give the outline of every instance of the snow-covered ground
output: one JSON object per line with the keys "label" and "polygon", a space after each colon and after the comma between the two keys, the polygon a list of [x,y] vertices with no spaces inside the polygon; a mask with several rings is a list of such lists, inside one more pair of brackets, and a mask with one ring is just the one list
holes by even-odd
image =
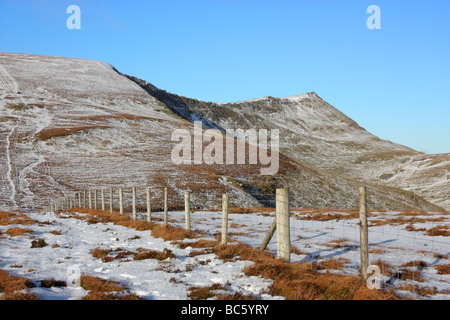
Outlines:
{"label": "snow-covered ground", "polygon": [[[123,284],[132,292],[146,299],[183,300],[188,299],[188,288],[218,284],[225,285],[228,291],[255,295],[263,299],[283,299],[267,295],[271,280],[245,275],[241,270],[253,262],[236,260],[226,262],[217,258],[215,254],[189,255],[197,249],[190,247],[183,249],[175,244],[152,236],[150,231],[140,231],[107,223],[88,224],[85,220],[75,219],[69,214],[46,213],[42,214],[31,213],[27,216],[42,223],[25,226],[33,230],[33,235],[9,236],[4,232],[15,225],[0,226],[0,268],[13,274],[23,276],[38,284],[42,280],[54,279],[66,281],[72,274],[73,270]],[[448,265],[450,238],[443,236],[428,236],[425,231],[440,226],[450,226],[448,214],[415,214],[407,216],[400,212],[375,212],[370,214],[369,242],[370,262],[381,261],[391,268],[393,275],[384,274],[381,278],[385,286],[396,288],[400,294],[417,299],[450,299],[450,274],[438,274],[437,265]],[[291,239],[294,252],[291,257],[293,263],[313,260],[320,262],[329,259],[340,259],[345,262],[342,270],[329,269],[324,271],[357,275],[359,266],[359,234],[358,219],[346,217],[346,212],[328,212],[322,215],[323,219],[317,219],[317,212],[295,211],[291,219]],[[229,214],[229,229],[231,241],[240,241],[258,248],[275,216],[273,212],[255,213]],[[166,248],[171,250],[176,257],[160,261],[152,259],[138,261],[131,259],[116,259],[105,263],[91,255],[94,248],[136,251],[140,248],[162,251]],[[192,213],[192,228],[206,239],[212,239],[221,229],[221,212],[197,211]],[[43,288],[38,286],[29,290],[43,299],[79,299],[88,293],[80,287]],[[401,290],[407,285],[431,289],[438,293],[425,296]],[[176,226],[183,226],[184,212],[170,212],[170,223]],[[420,270],[416,279],[401,279],[397,271],[414,270]],[[48,245],[41,248],[31,248],[31,241],[43,238]],[[267,248],[276,253],[275,236]],[[397,222],[414,217],[406,224]],[[153,217],[157,218],[162,214],[154,212]],[[335,214],[337,219],[328,219]],[[392,222],[382,225],[387,219]],[[419,266],[418,261],[426,263]]]}

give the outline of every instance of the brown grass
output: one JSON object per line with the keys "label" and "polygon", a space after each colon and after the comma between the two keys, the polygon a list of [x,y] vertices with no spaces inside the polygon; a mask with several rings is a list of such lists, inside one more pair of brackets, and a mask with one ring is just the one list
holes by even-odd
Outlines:
{"label": "brown grass", "polygon": [[5,270],[0,270],[0,293],[4,293],[0,300],[40,300],[36,295],[26,292],[30,288],[36,287],[30,280],[21,277],[15,276],[8,274]]}
{"label": "brown grass", "polygon": [[407,284],[402,284],[398,289],[403,291],[407,291],[418,294],[422,296],[426,297],[437,294],[438,293],[436,288],[421,287],[417,285]]}
{"label": "brown grass", "polygon": [[113,281],[105,280],[92,276],[84,274],[80,279],[80,286],[86,290],[90,291],[87,295],[82,298],[82,300],[144,300],[138,296],[134,294],[125,293],[126,288]]}
{"label": "brown grass", "polygon": [[24,225],[29,225],[33,224],[37,222],[29,218],[25,215],[18,213],[4,212],[0,212],[0,225],[4,226],[9,225],[17,224]]}
{"label": "brown grass", "polygon": [[214,285],[203,287],[189,287],[188,290],[188,297],[192,300],[205,300],[209,298],[215,297],[217,294],[212,291],[222,290],[226,290],[226,288],[221,284],[212,284]]}
{"label": "brown grass", "polygon": [[450,236],[450,227],[446,225],[439,225],[426,231],[426,235],[431,236],[442,236],[446,237]]}
{"label": "brown grass", "polygon": [[323,270],[330,269],[339,270],[343,269],[344,265],[350,263],[350,260],[342,258],[338,258],[340,259],[329,259],[319,262],[318,265],[319,269]]}
{"label": "brown grass", "polygon": [[[94,258],[100,259],[104,262],[110,262],[117,259],[122,259],[127,258],[131,256],[136,260],[156,259],[160,261],[165,260],[169,258],[175,258],[175,256],[170,249],[165,248],[162,252],[158,251],[141,248],[137,249],[137,252],[128,251],[118,248],[115,250],[108,249],[94,248],[91,253]],[[109,255],[113,252],[117,254],[114,256]]]}
{"label": "brown grass", "polygon": [[54,128],[44,129],[39,132],[37,136],[38,140],[48,140],[55,137],[59,137],[66,136],[90,130],[99,129],[103,129],[106,127],[104,126],[98,126],[93,125],[89,126],[82,126],[66,128]]}
{"label": "brown grass", "polygon": [[80,286],[86,290],[90,291],[109,292],[119,292],[125,290],[124,286],[120,285],[113,281],[105,280],[92,276],[84,274],[80,277]]}
{"label": "brown grass", "polygon": [[450,274],[450,264],[447,264],[443,265],[438,265],[435,267],[437,271],[438,274],[446,275]]}
{"label": "brown grass", "polygon": [[5,233],[10,236],[22,236],[26,234],[31,234],[34,232],[30,229],[18,227],[11,227],[13,228],[9,228]]}
{"label": "brown grass", "polygon": [[48,244],[44,241],[46,240],[41,239],[37,239],[39,240],[33,240],[32,243],[31,248],[39,248],[46,247]]}

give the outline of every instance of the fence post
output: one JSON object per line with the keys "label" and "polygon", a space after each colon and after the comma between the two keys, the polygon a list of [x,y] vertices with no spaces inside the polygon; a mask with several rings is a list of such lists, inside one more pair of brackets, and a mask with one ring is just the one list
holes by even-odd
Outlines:
{"label": "fence post", "polygon": [[275,218],[266,235],[259,249],[260,252],[264,251],[272,238],[275,232],[277,224],[276,222],[276,218]]}
{"label": "fence post", "polygon": [[136,220],[136,187],[132,187],[132,210],[133,220]]}
{"label": "fence post", "polygon": [[113,189],[114,188],[110,187],[110,213],[114,212],[113,211]]}
{"label": "fence post", "polygon": [[81,208],[82,207],[81,204],[81,192],[78,192],[78,207]]}
{"label": "fence post", "polygon": [[94,196],[94,208],[96,211],[98,207],[97,206],[97,192],[96,188],[93,192]]}
{"label": "fence post", "polygon": [[368,257],[368,235],[367,212],[367,198],[366,187],[359,187],[359,200],[360,206],[359,210],[360,224],[360,243],[361,265],[361,277],[363,282],[367,282]]}
{"label": "fence post", "polygon": [[147,221],[150,222],[151,222],[151,201],[150,192],[150,188],[147,188],[146,191],[147,208]]}
{"label": "fence post", "polygon": [[119,188],[119,200],[120,214],[122,215],[124,214],[123,201],[123,189],[121,188]]}
{"label": "fence post", "polygon": [[86,190],[83,190],[83,208],[86,208],[87,204],[86,206]]}
{"label": "fence post", "polygon": [[276,189],[276,219],[277,241],[277,258],[290,262],[290,234],[289,195],[289,191],[287,187],[282,189]]}
{"label": "fence post", "polygon": [[167,226],[168,224],[168,189],[166,188],[164,188],[164,226]]}
{"label": "fence post", "polygon": [[105,211],[105,193],[103,188],[101,191],[101,203],[102,211]]}
{"label": "fence post", "polygon": [[222,199],[222,231],[221,244],[225,244],[226,245],[228,241],[228,224],[229,204],[229,197],[227,194],[223,194]]}
{"label": "fence post", "polygon": [[189,192],[185,192],[185,221],[186,227],[185,227],[187,231],[190,231],[191,229],[190,209],[190,194]]}
{"label": "fence post", "polygon": [[91,190],[88,190],[88,195],[89,209],[92,209],[92,197]]}

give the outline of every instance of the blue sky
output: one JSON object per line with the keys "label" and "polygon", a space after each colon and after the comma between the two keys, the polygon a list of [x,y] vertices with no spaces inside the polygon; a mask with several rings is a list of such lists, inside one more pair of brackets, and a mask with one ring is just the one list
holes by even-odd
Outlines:
{"label": "blue sky", "polygon": [[[283,97],[313,91],[375,135],[429,153],[450,153],[450,1],[446,0],[341,0],[127,0],[69,0],[0,0],[0,51],[82,58],[106,61],[115,66],[119,71],[142,78],[167,91],[199,99],[221,102],[239,101],[265,96]],[[66,27],[67,7],[74,4],[81,8],[81,30],[70,30]],[[378,5],[381,10],[381,30],[369,30],[366,25],[368,5]]]}

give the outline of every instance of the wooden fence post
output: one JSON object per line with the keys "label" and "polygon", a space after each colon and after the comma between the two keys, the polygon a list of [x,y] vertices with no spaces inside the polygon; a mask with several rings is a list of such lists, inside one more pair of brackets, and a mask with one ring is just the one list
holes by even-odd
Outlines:
{"label": "wooden fence post", "polygon": [[132,187],[132,212],[133,220],[136,220],[136,187]]}
{"label": "wooden fence post", "polygon": [[86,208],[87,207],[86,200],[86,190],[83,190],[83,208]]}
{"label": "wooden fence post", "polygon": [[228,224],[229,204],[229,197],[227,194],[223,194],[222,199],[222,231],[221,244],[225,244],[225,246],[228,242]]}
{"label": "wooden fence post", "polygon": [[276,218],[275,218],[266,235],[259,249],[260,252],[264,251],[272,238],[275,232],[277,224],[276,222]]}
{"label": "wooden fence post", "polygon": [[101,203],[102,211],[105,211],[105,193],[103,188],[101,191]]}
{"label": "wooden fence post", "polygon": [[150,192],[150,188],[147,188],[146,191],[147,208],[147,221],[150,222],[151,222],[151,201]]}
{"label": "wooden fence post", "polygon": [[109,203],[110,209],[110,213],[113,213],[113,189],[114,188],[110,187],[110,205]]}
{"label": "wooden fence post", "polygon": [[121,188],[119,188],[119,200],[120,214],[122,215],[124,214],[123,201],[123,189]]}
{"label": "wooden fence post", "polygon": [[82,207],[81,192],[78,192],[78,207],[81,208]]}
{"label": "wooden fence post", "polygon": [[359,199],[360,207],[359,211],[360,223],[360,243],[361,265],[361,277],[363,282],[367,282],[368,257],[368,235],[367,212],[367,198],[366,187],[359,187]]}
{"label": "wooden fence post", "polygon": [[88,190],[88,195],[89,209],[92,209],[92,199],[91,190]]}
{"label": "wooden fence post", "polygon": [[164,188],[164,226],[167,226],[168,224],[168,189],[166,188]]}
{"label": "wooden fence post", "polygon": [[190,231],[191,229],[190,209],[190,194],[189,192],[185,192],[185,222],[186,226],[185,227],[187,231]]}
{"label": "wooden fence post", "polygon": [[93,192],[94,196],[94,209],[97,210],[97,192],[96,188]]}
{"label": "wooden fence post", "polygon": [[290,213],[289,202],[289,191],[287,187],[282,189],[276,189],[276,219],[277,241],[277,258],[290,262],[290,218],[289,211]]}

